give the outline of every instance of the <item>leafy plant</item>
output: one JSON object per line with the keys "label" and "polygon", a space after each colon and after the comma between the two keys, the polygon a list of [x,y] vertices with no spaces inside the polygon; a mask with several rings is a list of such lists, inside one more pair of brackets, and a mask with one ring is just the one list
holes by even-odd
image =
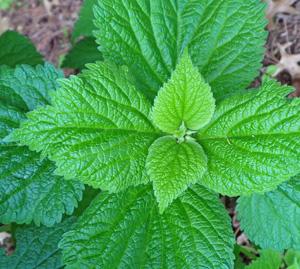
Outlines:
{"label": "leafy plant", "polygon": [[101,53],[98,49],[98,45],[96,44],[95,39],[94,37],[87,37],[77,42],[72,48],[62,63],[61,67],[64,68],[76,68],[80,70],[84,69],[85,68],[85,64],[89,63],[103,60],[102,54]]}
{"label": "leafy plant", "polygon": [[12,0],[1,0],[0,5],[0,9],[8,9],[12,3],[14,1]]}
{"label": "leafy plant", "polygon": [[15,67],[19,64],[27,64],[33,66],[40,64],[44,64],[42,60],[43,56],[39,53],[37,51],[33,44],[30,41],[30,40],[16,32],[8,30],[1,35],[0,36],[0,45],[1,49],[0,54],[0,65],[7,65],[11,67]]}
{"label": "leafy plant", "polygon": [[[262,28],[267,24],[263,21],[265,5],[256,0],[225,1],[146,1],[101,0],[94,6],[95,24],[98,29],[94,33],[105,61],[87,64],[81,74],[64,80],[60,71],[48,64],[34,68],[24,65],[15,68],[1,67],[0,79],[1,176],[0,222],[9,222],[42,224],[46,226],[38,230],[44,233],[65,224],[54,224],[67,218],[65,214],[79,217],[70,230],[65,232],[59,246],[62,251],[62,264],[69,268],[234,268],[234,238],[228,214],[218,198],[218,193],[231,196],[240,196],[238,208],[243,227],[250,238],[264,249],[271,248],[276,250],[259,250],[261,257],[248,268],[263,268],[281,266],[281,252],[286,249],[300,250],[298,222],[299,195],[300,125],[300,100],[285,98],[294,88],[280,85],[271,79],[258,89],[244,90],[256,75],[262,58],[262,47],[266,34]],[[270,235],[269,225],[278,217],[276,213],[283,204],[286,206]],[[292,265],[298,261],[298,255],[287,253],[287,264]],[[266,222],[253,217],[253,213],[263,208]],[[18,251],[9,261],[10,268],[19,261]],[[37,264],[35,256],[27,259],[26,263]],[[92,186],[85,189],[82,199],[83,183]],[[82,11],[81,20],[90,18]],[[74,208],[81,199],[78,209],[73,213]]]}

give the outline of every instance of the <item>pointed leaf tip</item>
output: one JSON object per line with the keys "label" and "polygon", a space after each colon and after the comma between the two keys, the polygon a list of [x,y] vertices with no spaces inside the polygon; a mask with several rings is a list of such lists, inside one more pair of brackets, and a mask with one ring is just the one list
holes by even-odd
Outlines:
{"label": "pointed leaf tip", "polygon": [[191,59],[188,54],[188,50],[185,49],[174,72],[172,73],[171,78],[160,90],[154,102],[153,112],[152,114],[154,122],[159,128],[165,132],[174,134],[180,127],[183,121],[188,130],[197,130],[206,125],[212,117],[215,107],[215,101],[212,94],[210,86],[206,83],[196,67],[193,64]]}
{"label": "pointed leaf tip", "polygon": [[146,163],[147,172],[153,182],[153,186],[158,203],[159,203],[160,213],[163,213],[170,203],[179,196],[182,192],[186,190],[190,184],[193,184],[203,176],[207,166],[207,159],[201,147],[197,142],[189,141],[179,144],[176,139],[170,136],[166,136],[158,139],[151,145]]}

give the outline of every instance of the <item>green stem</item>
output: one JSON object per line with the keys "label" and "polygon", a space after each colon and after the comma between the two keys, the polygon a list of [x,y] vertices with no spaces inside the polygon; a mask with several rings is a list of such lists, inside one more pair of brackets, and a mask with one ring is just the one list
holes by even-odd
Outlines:
{"label": "green stem", "polygon": [[240,244],[239,249],[240,247],[240,252],[241,252],[249,257],[253,260],[256,260],[258,257],[250,252],[258,253],[257,252],[254,248],[247,247],[245,246],[241,246]]}
{"label": "green stem", "polygon": [[5,225],[0,227],[0,232],[6,232],[11,231],[11,224],[7,225]]}

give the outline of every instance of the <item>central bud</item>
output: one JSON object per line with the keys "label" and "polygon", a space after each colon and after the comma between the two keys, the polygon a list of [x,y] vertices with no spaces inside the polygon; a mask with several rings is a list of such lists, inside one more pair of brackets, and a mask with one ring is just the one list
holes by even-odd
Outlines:
{"label": "central bud", "polygon": [[173,136],[176,138],[179,144],[183,143],[184,141],[188,141],[195,140],[189,135],[191,135],[197,131],[195,131],[189,130],[185,125],[183,120],[182,123],[180,127],[178,129],[174,134]]}

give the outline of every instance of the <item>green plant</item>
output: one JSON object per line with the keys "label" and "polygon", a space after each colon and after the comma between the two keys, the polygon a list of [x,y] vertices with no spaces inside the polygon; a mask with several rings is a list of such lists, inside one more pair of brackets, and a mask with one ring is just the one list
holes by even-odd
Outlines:
{"label": "green plant", "polygon": [[[267,24],[263,21],[265,5],[256,0],[225,1],[176,1],[141,1],[101,0],[94,8],[96,31],[93,32],[105,61],[87,65],[83,73],[65,80],[49,63],[35,68],[22,65],[13,69],[4,66],[0,71],[1,196],[0,201],[1,223],[29,223],[33,220],[45,233],[63,229],[64,235],[58,246],[62,251],[62,265],[72,268],[234,268],[234,238],[228,214],[218,198],[218,193],[230,196],[240,196],[238,208],[243,227],[250,238],[263,249],[272,248],[273,252],[258,249],[262,256],[249,267],[265,263],[264,256],[274,256],[268,264],[279,262],[277,251],[300,248],[299,198],[300,122],[300,100],[285,97],[294,88],[280,85],[273,80],[266,82],[258,89],[244,90],[258,73],[266,34],[262,28]],[[282,205],[286,207],[271,234],[267,229]],[[53,260],[37,261],[35,256],[27,260],[36,266],[53,266]],[[11,259],[3,258],[5,268],[12,268],[19,261],[18,256]],[[264,223],[250,214],[264,208]],[[55,259],[61,254],[56,245],[44,251],[57,253]],[[296,254],[291,259],[287,265],[292,265],[299,261]],[[64,225],[69,222],[75,222],[71,229]],[[45,243],[42,239],[38,248],[42,250]],[[32,225],[23,229],[39,229]]]}
{"label": "green plant", "polygon": [[1,0],[0,5],[0,9],[8,9],[12,3],[14,1],[12,0]]}

